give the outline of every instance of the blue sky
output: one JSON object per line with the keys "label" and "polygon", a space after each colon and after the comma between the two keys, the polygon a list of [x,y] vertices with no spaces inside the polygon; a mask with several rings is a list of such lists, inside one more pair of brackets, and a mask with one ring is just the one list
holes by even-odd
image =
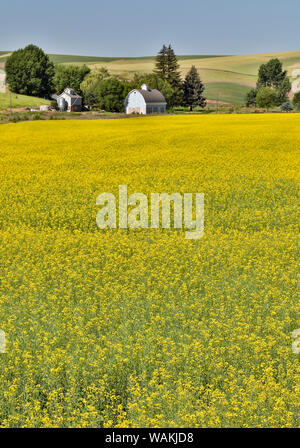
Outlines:
{"label": "blue sky", "polygon": [[240,54],[300,50],[300,0],[294,0],[179,0],[153,0],[149,1],[137,0],[53,0],[49,1],[35,0],[8,0],[1,3],[0,50],[12,50],[23,47],[31,42],[51,53],[57,53],[104,56],[139,56],[156,54],[163,43],[172,43],[178,54]]}

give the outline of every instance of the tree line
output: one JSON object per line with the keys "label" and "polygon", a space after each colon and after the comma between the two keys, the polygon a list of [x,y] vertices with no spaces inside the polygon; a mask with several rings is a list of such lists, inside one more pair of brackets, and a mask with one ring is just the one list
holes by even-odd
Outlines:
{"label": "tree line", "polygon": [[[169,108],[177,106],[189,107],[190,111],[197,106],[202,108],[206,107],[206,99],[204,95],[204,85],[194,65],[182,80],[178,59],[171,45],[164,45],[158,53],[156,59],[155,67],[152,73],[144,74],[135,74],[131,80],[125,79],[119,76],[112,76],[105,67],[92,70],[86,66],[64,65],[54,65],[43,50],[32,44],[24,48],[16,51],[8,58],[5,66],[9,87],[12,92],[33,96],[48,98],[53,92],[62,93],[65,88],[70,87],[84,98],[84,103],[91,108],[95,107],[114,112],[119,112],[123,110],[125,98],[131,90],[140,88],[141,84],[145,83],[152,89],[158,89],[165,97]],[[246,106],[268,109],[279,105],[282,111],[289,111],[295,108],[300,111],[300,93],[295,94],[292,105],[287,97],[291,89],[291,84],[286,72],[278,59],[272,59],[259,67],[257,86],[248,92],[246,99]]]}
{"label": "tree line", "polygon": [[192,110],[195,106],[206,107],[206,100],[204,96],[204,86],[195,66],[192,66],[188,74],[182,79],[177,57],[171,45],[164,45],[157,55],[154,71],[149,74],[135,74],[131,80],[113,76],[104,68],[92,70],[88,66],[62,65],[55,66],[41,49],[34,45],[30,45],[16,51],[8,58],[5,66],[9,88],[13,92],[31,96],[49,98],[53,92],[61,93],[67,87],[73,88],[79,95],[83,96],[85,104],[90,107],[96,107],[114,112],[119,112],[123,110],[125,98],[130,91],[136,88],[140,88],[141,84],[145,83],[152,89],[159,89],[165,97],[169,108],[176,106],[187,106]]}

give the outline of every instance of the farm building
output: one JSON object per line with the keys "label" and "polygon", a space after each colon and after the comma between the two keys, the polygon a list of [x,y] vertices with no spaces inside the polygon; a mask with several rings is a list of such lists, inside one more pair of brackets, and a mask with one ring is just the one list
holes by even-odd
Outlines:
{"label": "farm building", "polygon": [[6,89],[6,74],[3,69],[2,71],[0,68],[0,92],[5,93]]}
{"label": "farm building", "polygon": [[292,93],[294,94],[300,92],[300,77],[292,83]]}
{"label": "farm building", "polygon": [[165,113],[166,111],[166,101],[164,97],[161,92],[155,89],[150,89],[147,84],[143,84],[140,89],[135,89],[130,92],[127,96],[125,100],[125,110],[126,114],[130,114],[135,113],[140,114]]}
{"label": "farm building", "polygon": [[300,77],[300,69],[296,69],[292,71],[292,78],[293,78],[295,79]]}
{"label": "farm building", "polygon": [[294,71],[293,69],[292,76],[293,80],[292,84],[292,88],[291,90],[292,94],[294,94],[300,92],[300,69],[295,69]]}
{"label": "farm building", "polygon": [[52,98],[56,100],[58,103],[60,108],[61,108],[60,104],[65,104],[65,105],[64,109],[70,112],[80,112],[82,109],[82,97],[76,94],[74,90],[70,88],[66,88],[62,94],[58,95],[53,95]]}

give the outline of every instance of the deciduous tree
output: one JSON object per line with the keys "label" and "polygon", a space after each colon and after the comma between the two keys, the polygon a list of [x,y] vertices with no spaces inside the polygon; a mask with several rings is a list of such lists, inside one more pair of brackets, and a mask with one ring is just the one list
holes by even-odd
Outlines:
{"label": "deciduous tree", "polygon": [[82,95],[83,93],[81,89],[81,84],[85,78],[91,71],[89,67],[85,66],[80,66],[70,65],[66,66],[62,65],[57,65],[55,68],[55,75],[54,80],[55,88],[58,93],[62,93],[66,88],[72,88],[77,94]]}
{"label": "deciduous tree", "polygon": [[46,97],[52,93],[53,89],[54,66],[42,49],[34,45],[29,45],[23,49],[20,49],[12,53],[12,55],[7,59],[5,67],[7,78],[7,82],[11,91],[17,93],[33,96]]}

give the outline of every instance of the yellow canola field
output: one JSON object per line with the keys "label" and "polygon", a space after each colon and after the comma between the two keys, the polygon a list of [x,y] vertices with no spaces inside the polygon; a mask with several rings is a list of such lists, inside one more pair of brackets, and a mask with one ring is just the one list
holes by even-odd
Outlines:
{"label": "yellow canola field", "polygon": [[[299,427],[300,377],[299,356],[292,351],[292,332],[300,327],[297,287],[297,259],[299,180],[300,114],[266,115],[174,116],[95,121],[28,122],[0,126],[0,263],[0,327],[6,333],[6,353],[0,354],[0,427]],[[203,239],[188,241],[180,229],[99,230],[96,225],[96,197],[103,192],[118,193],[118,185],[128,184],[128,192],[205,193],[205,231]]]}

